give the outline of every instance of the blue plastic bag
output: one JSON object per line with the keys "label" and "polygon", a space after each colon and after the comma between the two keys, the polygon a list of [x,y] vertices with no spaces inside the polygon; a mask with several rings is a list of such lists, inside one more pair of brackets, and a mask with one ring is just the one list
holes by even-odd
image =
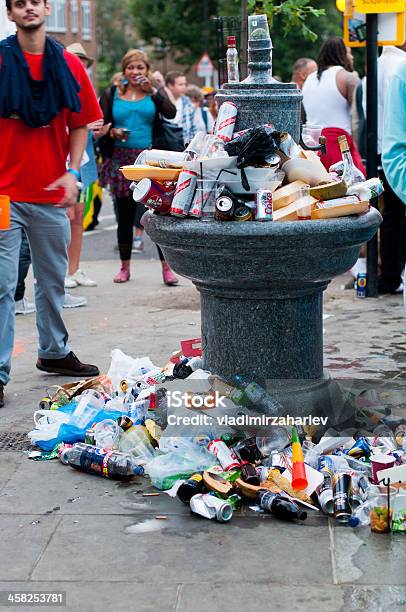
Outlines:
{"label": "blue plastic bag", "polygon": [[[104,408],[95,414],[90,414],[87,423],[83,422],[81,428],[71,422],[72,418],[66,423],[61,424],[55,437],[48,439],[39,439],[39,431],[34,430],[29,433],[37,433],[32,442],[45,451],[51,451],[59,442],[71,443],[80,442],[85,440],[85,434],[87,429],[94,423],[102,421],[106,419],[111,419],[115,420],[122,415],[122,412],[114,410],[108,410]],[[57,412],[67,413],[72,415],[78,403],[76,399],[68,404],[60,407]],[[50,414],[54,412],[49,410]]]}

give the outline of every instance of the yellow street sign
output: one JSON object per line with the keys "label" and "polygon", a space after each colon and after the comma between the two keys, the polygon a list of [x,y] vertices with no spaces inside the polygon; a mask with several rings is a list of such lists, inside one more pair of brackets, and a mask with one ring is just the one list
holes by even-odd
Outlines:
{"label": "yellow street sign", "polygon": [[[378,46],[395,45],[402,45],[405,41],[405,12],[400,13],[384,13],[378,14]],[[365,14],[357,13],[355,11],[351,17],[344,16],[344,43],[350,47],[366,47],[366,18]]]}
{"label": "yellow street sign", "polygon": [[353,5],[356,12],[365,14],[374,13],[378,14],[381,13],[400,13],[405,11],[405,0],[354,0]]}

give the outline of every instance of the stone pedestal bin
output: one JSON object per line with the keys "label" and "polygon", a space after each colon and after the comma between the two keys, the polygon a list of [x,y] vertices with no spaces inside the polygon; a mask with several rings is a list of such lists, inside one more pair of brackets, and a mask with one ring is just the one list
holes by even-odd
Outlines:
{"label": "stone pedestal bin", "polygon": [[377,210],[371,209],[367,214],[320,221],[248,223],[184,220],[147,213],[143,219],[147,233],[162,249],[168,262],[177,273],[192,280],[201,295],[201,329],[205,368],[230,380],[238,373],[269,388],[280,400],[290,413],[302,414],[306,410],[331,413],[337,409],[337,396],[327,372],[323,371],[322,294],[332,278],[345,272],[355,263],[361,245],[373,237],[382,218]]}

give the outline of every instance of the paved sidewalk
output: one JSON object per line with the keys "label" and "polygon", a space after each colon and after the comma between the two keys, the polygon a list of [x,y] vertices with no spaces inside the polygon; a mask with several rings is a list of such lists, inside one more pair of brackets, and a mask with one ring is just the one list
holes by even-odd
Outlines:
{"label": "paved sidewalk", "polygon": [[[190,516],[189,509],[161,492],[160,497],[142,497],[142,491],[152,490],[146,477],[128,486],[74,471],[58,462],[30,462],[20,450],[0,452],[0,590],[67,591],[67,610],[91,612],[102,609],[112,611],[201,612],[227,610],[343,611],[364,609],[372,612],[406,610],[406,549],[404,536],[371,534],[369,529],[354,530],[336,526],[332,520],[312,514],[304,524],[285,524],[271,517],[243,511],[226,525]],[[118,263],[110,259],[86,262],[85,271],[99,282],[98,287],[72,290],[88,297],[89,306],[64,312],[74,352],[81,358],[107,370],[112,349],[116,347],[133,356],[149,355],[156,364],[164,364],[181,339],[199,336],[199,297],[192,284],[182,278],[178,288],[163,287],[158,261],[142,258],[134,268],[133,281],[119,287],[111,282]],[[353,292],[340,289],[349,277],[341,277],[325,293],[325,315],[325,361],[334,376],[363,378],[387,384],[406,375],[406,320],[400,295],[372,300],[358,300]],[[16,344],[11,383],[7,387],[7,403],[0,415],[0,432],[26,432],[32,428],[32,415],[48,384],[67,382],[64,378],[46,375],[35,370],[36,334],[33,315],[17,318]],[[151,519],[148,533],[125,533],[128,526]],[[154,521],[155,515],[167,514],[167,521]],[[49,610],[49,606],[28,609]]]}

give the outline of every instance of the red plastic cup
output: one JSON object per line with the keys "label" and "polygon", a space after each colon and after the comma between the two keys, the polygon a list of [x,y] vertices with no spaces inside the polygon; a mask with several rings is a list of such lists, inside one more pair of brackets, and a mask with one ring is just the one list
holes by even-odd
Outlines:
{"label": "red plastic cup", "polygon": [[9,196],[5,195],[0,195],[0,230],[8,230],[10,227],[10,200]]}

